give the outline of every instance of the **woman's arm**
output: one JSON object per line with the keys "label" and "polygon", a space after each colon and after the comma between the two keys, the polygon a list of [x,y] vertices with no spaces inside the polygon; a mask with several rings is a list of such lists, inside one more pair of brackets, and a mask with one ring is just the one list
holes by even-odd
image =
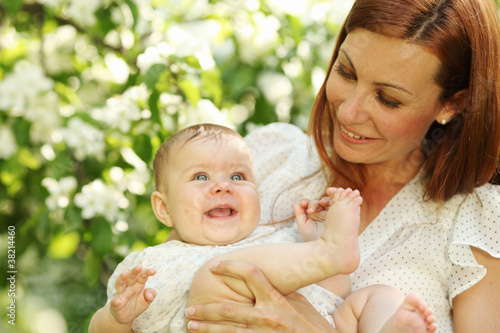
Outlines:
{"label": "woman's arm", "polygon": [[[190,306],[186,311],[189,320],[188,327],[190,332],[233,332],[238,327],[246,327],[245,332],[269,331],[278,332],[309,332],[316,333],[333,332],[333,328],[307,301],[304,297],[297,293],[284,297],[269,281],[257,266],[238,261],[223,261],[211,271],[218,275],[222,275],[242,280],[255,297],[255,303],[253,307],[231,303],[216,303]],[[226,323],[223,327],[218,323]],[[234,323],[233,326],[227,323]]]}
{"label": "woman's arm", "polygon": [[487,253],[477,248],[471,247],[473,253],[478,263],[486,267],[487,273],[485,277],[472,287],[455,297],[453,301],[453,307],[455,331],[457,333],[496,332],[500,332],[500,259],[494,258]]}
{"label": "woman's arm", "polygon": [[217,276],[211,273],[210,267],[223,260],[244,261],[250,264],[257,265],[273,286],[283,295],[287,295],[303,287],[326,279],[338,274],[349,274],[355,270],[359,261],[359,256],[357,248],[357,233],[353,232],[351,238],[355,241],[351,242],[342,232],[342,241],[338,241],[332,237],[326,237],[303,243],[264,244],[247,247],[219,255],[206,263],[198,270],[193,279],[188,305],[230,301],[238,303],[253,304],[254,295],[248,292],[248,288],[244,281],[225,276]]}

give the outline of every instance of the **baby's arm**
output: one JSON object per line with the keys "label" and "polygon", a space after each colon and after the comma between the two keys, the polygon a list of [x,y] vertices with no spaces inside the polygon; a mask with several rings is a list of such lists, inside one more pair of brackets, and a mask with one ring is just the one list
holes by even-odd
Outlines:
{"label": "baby's arm", "polygon": [[[359,207],[362,201],[358,191],[348,192],[340,190],[331,197],[332,204],[327,215],[325,230],[319,239],[302,243],[280,244],[270,244],[254,246],[221,255],[211,260],[196,273],[191,289],[191,294],[188,304],[200,304],[231,301],[242,303],[252,303],[254,298],[247,286],[240,280],[211,274],[209,266],[223,260],[235,260],[244,261],[258,266],[277,289],[283,294],[287,295],[304,286],[320,281],[337,274],[347,274],[353,272],[359,263],[359,250],[357,242],[359,223]],[[343,217],[338,219],[336,214]]]}
{"label": "baby's arm", "polygon": [[109,332],[124,333],[128,333],[132,332],[132,322],[149,307],[150,303],[154,300],[156,294],[153,289],[144,289],[147,279],[156,273],[153,269],[142,270],[142,267],[138,266],[129,271],[125,271],[117,278],[115,286],[116,290],[116,296],[107,304],[95,313],[90,323],[89,329],[89,333]]}

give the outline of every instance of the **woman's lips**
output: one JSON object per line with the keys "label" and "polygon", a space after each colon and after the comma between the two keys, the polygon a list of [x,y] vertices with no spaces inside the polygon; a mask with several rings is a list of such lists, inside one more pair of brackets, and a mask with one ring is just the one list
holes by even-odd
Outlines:
{"label": "woman's lips", "polygon": [[342,126],[344,125],[340,125],[340,128],[343,133],[349,137],[352,138],[360,140],[364,140],[368,138],[356,134],[349,131]]}

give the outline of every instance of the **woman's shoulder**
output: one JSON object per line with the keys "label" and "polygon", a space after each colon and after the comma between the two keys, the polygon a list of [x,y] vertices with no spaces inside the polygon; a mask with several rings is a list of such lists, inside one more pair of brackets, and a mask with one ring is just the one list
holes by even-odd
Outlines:
{"label": "woman's shoulder", "polygon": [[500,257],[500,244],[498,240],[500,236],[500,185],[494,185],[489,183],[475,189],[472,193],[461,196],[461,200],[458,199],[452,210],[453,214],[454,225],[452,239],[452,244],[473,246],[481,249],[496,257]]}
{"label": "woman's shoulder", "polygon": [[321,172],[319,159],[313,145],[309,144],[307,135],[299,128],[291,124],[285,123],[273,123],[257,129],[248,134],[245,139],[252,152],[261,203],[261,224],[268,224],[293,218],[293,205],[297,203],[303,198],[317,199],[326,188],[326,181]]}
{"label": "woman's shoulder", "polygon": [[457,196],[457,199],[451,200],[451,205],[456,207],[457,212],[457,220],[474,221],[478,220],[485,221],[499,222],[500,210],[500,185],[496,185],[489,183],[478,187],[471,193]]}

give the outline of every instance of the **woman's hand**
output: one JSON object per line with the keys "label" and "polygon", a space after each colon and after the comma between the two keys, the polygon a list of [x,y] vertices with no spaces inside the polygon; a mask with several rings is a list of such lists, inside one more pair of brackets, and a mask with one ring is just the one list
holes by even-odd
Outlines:
{"label": "woman's hand", "polygon": [[239,261],[223,261],[216,265],[212,266],[211,271],[215,274],[230,276],[243,281],[255,297],[255,304],[252,308],[247,305],[232,303],[217,303],[202,305],[193,305],[185,311],[189,321],[187,329],[191,332],[328,332],[334,330],[329,324],[312,306],[301,294],[294,293],[285,297],[275,289],[258,267]]}

